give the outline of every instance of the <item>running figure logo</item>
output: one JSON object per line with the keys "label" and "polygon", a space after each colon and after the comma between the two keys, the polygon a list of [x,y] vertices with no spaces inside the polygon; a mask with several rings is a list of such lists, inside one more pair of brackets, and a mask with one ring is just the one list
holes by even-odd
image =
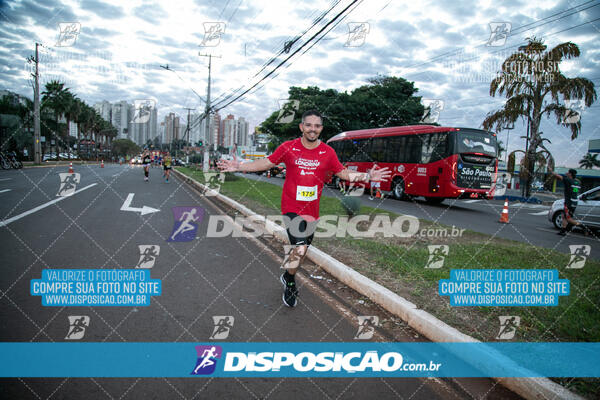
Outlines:
{"label": "running figure logo", "polygon": [[496,182],[494,186],[494,196],[500,196],[504,195],[508,186],[508,182],[509,184],[511,180],[511,174],[507,173],[503,173],[501,174],[495,173],[495,182]]}
{"label": "running figure logo", "polygon": [[421,119],[421,123],[437,123],[439,119],[441,111],[444,109],[444,101],[439,99],[422,99],[423,106],[425,107],[424,113]]}
{"label": "running figure logo", "polygon": [[379,326],[379,321],[378,316],[357,316],[358,322],[358,330],[354,338],[355,339],[363,340],[367,340],[371,339],[375,331],[375,327]]}
{"label": "running figure logo", "polygon": [[500,322],[500,329],[496,339],[501,340],[508,340],[512,339],[515,335],[516,329],[520,324],[520,316],[499,316]]}
{"label": "running figure logo", "polygon": [[205,33],[202,41],[199,47],[214,47],[218,46],[220,42],[221,36],[225,34],[225,27],[227,25],[223,22],[205,22],[203,24]]}
{"label": "running figure logo", "polygon": [[68,316],[69,322],[69,330],[64,340],[75,340],[82,339],[84,336],[86,328],[89,326],[90,318],[89,316]]}
{"label": "running figure logo", "polygon": [[152,111],[155,107],[155,101],[151,99],[146,99],[142,100],[134,100],[134,116],[131,122],[134,123],[140,123],[140,124],[148,122],[151,116]]}
{"label": "running figure logo", "polygon": [[365,188],[364,186],[359,185],[355,182],[351,182],[346,192],[345,193],[346,196],[351,196],[360,197],[364,194]]}
{"label": "running figure logo", "polygon": [[80,173],[59,173],[60,181],[60,185],[59,190],[56,196],[65,197],[73,195],[76,189],[76,185],[80,183]]}
{"label": "running figure logo", "polygon": [[370,24],[367,22],[348,22],[348,36],[347,40],[344,45],[346,47],[358,47],[362,46],[365,42],[366,37],[370,30]]}
{"label": "running figure logo", "polygon": [[80,33],[81,25],[79,22],[71,22],[67,23],[58,23],[60,31],[59,37],[55,46],[58,47],[69,47],[74,45],[79,34]]}
{"label": "running figure logo", "polygon": [[491,31],[489,40],[487,41],[486,46],[494,47],[503,46],[506,42],[511,30],[512,24],[508,22],[493,22],[489,23],[490,31]]}
{"label": "running figure logo", "polygon": [[214,329],[209,339],[220,340],[227,339],[231,328],[233,327],[234,321],[234,316],[213,316]]}
{"label": "running figure logo", "polygon": [[293,265],[297,266],[299,261],[300,262],[304,257],[295,250],[300,246],[296,245],[283,245],[284,249],[284,257],[281,269],[282,268],[285,270],[286,266]]}
{"label": "running figure logo", "polygon": [[278,116],[275,122],[280,124],[291,123],[294,119],[295,113],[299,108],[299,100],[287,99],[278,99],[280,109]]}
{"label": "running figure logo", "polygon": [[425,268],[430,269],[437,269],[442,267],[444,263],[446,257],[449,253],[449,245],[428,245],[429,257]]}
{"label": "running figure logo", "polygon": [[580,269],[584,267],[587,258],[590,254],[591,250],[591,245],[569,245],[571,256],[569,262],[566,267],[568,269]]}
{"label": "running figure logo", "polygon": [[173,207],[172,209],[175,221],[172,233],[167,241],[172,242],[184,242],[191,241],[195,239],[198,226],[201,222],[204,214],[204,209],[200,207]]}
{"label": "running figure logo", "polygon": [[222,346],[210,346],[202,345],[200,346],[195,346],[198,357],[196,365],[191,375],[207,375],[211,374],[215,371],[217,364],[217,359],[220,359],[222,355]]}
{"label": "running figure logo", "polygon": [[225,173],[206,172],[204,173],[205,185],[210,190],[206,190],[204,193],[205,196],[215,196],[219,193],[221,185],[225,182]]}
{"label": "running figure logo", "polygon": [[153,267],[156,259],[160,253],[160,245],[138,245],[140,256],[139,260],[136,266],[138,268],[148,269]]}
{"label": "running figure logo", "polygon": [[568,124],[578,123],[585,108],[585,104],[583,99],[570,99],[565,101],[565,108],[567,109],[563,118],[563,123]]}

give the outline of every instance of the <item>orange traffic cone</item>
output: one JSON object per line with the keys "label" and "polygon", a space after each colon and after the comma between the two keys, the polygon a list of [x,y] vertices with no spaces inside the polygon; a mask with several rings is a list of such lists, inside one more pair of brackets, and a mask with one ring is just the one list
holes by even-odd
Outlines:
{"label": "orange traffic cone", "polygon": [[268,170],[267,173],[267,178],[270,178],[271,176],[270,170]]}
{"label": "orange traffic cone", "polygon": [[376,192],[376,196],[374,197],[378,198],[381,198],[381,194],[380,190],[378,190]]}
{"label": "orange traffic cone", "polygon": [[103,160],[101,160],[101,164],[100,167],[103,168],[104,168],[104,164]]}
{"label": "orange traffic cone", "polygon": [[508,212],[508,200],[506,199],[504,203],[504,205],[501,216],[499,222],[504,223],[509,223]]}
{"label": "orange traffic cone", "polygon": [[72,162],[70,162],[69,170],[68,173],[74,173]]}

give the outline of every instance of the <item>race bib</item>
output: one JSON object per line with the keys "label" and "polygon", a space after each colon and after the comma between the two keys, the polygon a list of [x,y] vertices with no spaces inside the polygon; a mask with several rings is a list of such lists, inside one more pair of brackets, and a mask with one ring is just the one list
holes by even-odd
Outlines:
{"label": "race bib", "polygon": [[312,201],[317,199],[317,189],[318,191],[317,185],[313,186],[297,186],[296,199],[298,201]]}

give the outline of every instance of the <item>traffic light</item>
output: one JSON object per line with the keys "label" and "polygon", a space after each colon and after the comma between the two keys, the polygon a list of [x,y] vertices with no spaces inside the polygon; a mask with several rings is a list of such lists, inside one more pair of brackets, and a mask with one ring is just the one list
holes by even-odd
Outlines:
{"label": "traffic light", "polygon": [[199,141],[198,144],[199,147],[202,147],[203,146],[203,142],[201,141]]}

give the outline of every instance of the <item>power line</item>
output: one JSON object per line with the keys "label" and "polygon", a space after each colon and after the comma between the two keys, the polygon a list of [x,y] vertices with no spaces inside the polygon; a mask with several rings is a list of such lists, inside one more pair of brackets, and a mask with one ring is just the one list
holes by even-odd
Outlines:
{"label": "power line", "polygon": [[[356,4],[350,12],[349,12],[337,22],[329,29],[316,40],[311,46],[304,50],[300,56],[300,57],[310,50],[311,48],[325,38],[329,32],[337,27],[346,17],[348,15],[354,11],[362,2],[364,0],[360,0],[358,4]],[[268,82],[265,82],[264,84],[257,88],[255,89],[253,93],[258,91],[264,87]],[[289,68],[294,63],[292,62],[285,66],[285,68]],[[280,74],[275,74],[269,81],[269,82],[274,79]],[[385,8],[384,6],[382,9]]]}
{"label": "power line", "polygon": [[[322,21],[325,16],[334,8],[339,4],[341,0],[334,0],[330,8],[322,13],[315,19],[310,27],[304,30],[301,34],[297,36],[291,41],[285,42],[286,41],[281,42],[277,48],[281,49],[278,54],[277,54],[268,61],[261,66],[260,70],[251,77],[251,79],[256,77],[270,65],[277,60],[277,58],[285,52],[285,46],[281,46],[285,43],[292,43],[288,48],[299,40],[308,32],[315,27],[318,23]],[[215,104],[221,103],[226,101],[237,93],[244,89],[245,85],[241,85],[241,86],[234,90],[230,93],[220,100],[215,100]],[[224,93],[218,97],[224,96],[225,91]],[[315,13],[313,12],[311,16]]]}
{"label": "power line", "polygon": [[[301,50],[315,38],[319,35],[339,18],[353,5],[359,0],[354,0],[347,6],[330,21],[289,56],[278,64],[275,68],[268,73],[261,79],[232,100],[221,106],[220,104],[214,104],[217,111],[228,106],[242,97],[260,83],[271,75],[284,64]],[[225,102],[223,100],[221,103]]]}
{"label": "power line", "polygon": [[[600,18],[596,18],[596,19],[585,22],[565,29],[542,36],[542,38],[551,36],[567,31],[580,27],[584,25],[598,21]],[[489,52],[488,54],[493,54],[511,49],[520,47],[526,41],[523,41],[515,45]],[[470,61],[477,60],[480,56],[474,56],[474,57],[467,59],[462,60],[457,63],[462,63]],[[415,76],[430,72],[428,71],[423,71],[416,73],[408,73],[407,75]]]}
{"label": "power line", "polygon": [[[417,67],[429,64],[437,59],[442,58],[448,55],[457,54],[463,50],[461,49],[449,51],[433,57],[421,63],[410,65],[404,68],[407,69]],[[560,12],[531,23],[526,24],[511,31],[510,36],[511,36],[518,31],[527,26],[538,23],[558,15],[572,10],[585,5],[593,1],[593,0],[565,10]],[[567,17],[596,6],[600,5],[600,4],[595,4],[593,5],[556,19],[525,30],[523,32],[540,27],[547,24]],[[475,48],[483,47],[487,44],[485,43],[475,46]]]}

